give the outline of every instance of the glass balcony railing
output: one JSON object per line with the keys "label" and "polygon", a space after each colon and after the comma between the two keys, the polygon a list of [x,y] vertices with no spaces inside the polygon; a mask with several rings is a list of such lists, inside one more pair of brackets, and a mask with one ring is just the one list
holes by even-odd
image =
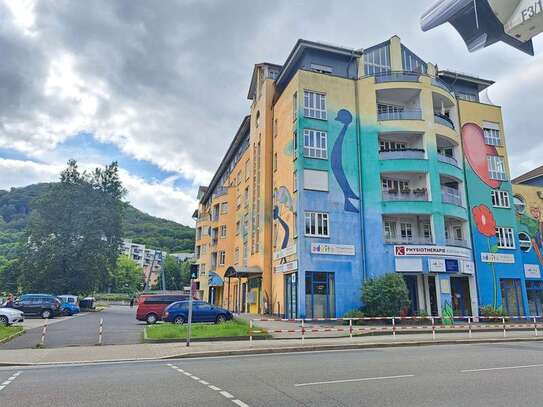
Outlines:
{"label": "glass balcony railing", "polygon": [[462,202],[462,198],[459,191],[456,189],[450,187],[444,186],[442,186],[441,189],[442,202],[446,203],[455,204],[453,205],[463,206]]}
{"label": "glass balcony railing", "polygon": [[470,246],[468,241],[467,240],[453,239],[446,239],[446,245],[451,246],[455,246],[469,248]]}
{"label": "glass balcony railing", "polygon": [[452,88],[449,87],[445,82],[438,78],[433,78],[432,81],[432,85],[433,85],[442,89],[452,94],[453,92]]}
{"label": "glass balcony railing", "polygon": [[454,124],[451,119],[447,116],[443,114],[438,113],[434,113],[434,119],[435,123],[440,124],[454,130],[455,128]]}
{"label": "glass balcony railing", "polygon": [[421,75],[420,73],[407,71],[391,71],[389,72],[384,72],[375,74],[375,83],[398,82],[418,82]]}
{"label": "glass balcony railing", "polygon": [[434,244],[433,239],[430,237],[426,237],[413,236],[409,237],[386,237],[384,238],[385,244]]}
{"label": "glass balcony railing", "polygon": [[381,160],[398,159],[425,159],[425,150],[416,148],[406,148],[404,149],[397,149],[391,150],[381,149],[379,152],[379,156]]}
{"label": "glass balcony railing", "polygon": [[378,121],[401,120],[422,120],[422,109],[406,109],[401,111],[387,111],[378,113]]}
{"label": "glass balcony railing", "polygon": [[439,161],[447,163],[453,165],[457,167],[461,167],[456,159],[456,158],[448,156],[442,154],[438,154],[438,159]]}
{"label": "glass balcony railing", "polygon": [[428,193],[426,188],[412,189],[414,190],[409,189],[397,190],[390,189],[390,190],[383,191],[383,200],[386,201],[428,201]]}

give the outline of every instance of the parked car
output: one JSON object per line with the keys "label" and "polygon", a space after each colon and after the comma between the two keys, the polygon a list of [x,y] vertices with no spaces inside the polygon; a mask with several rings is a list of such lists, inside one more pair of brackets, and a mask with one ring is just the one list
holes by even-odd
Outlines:
{"label": "parked car", "polygon": [[171,304],[178,301],[187,300],[190,296],[183,294],[144,294],[139,297],[137,310],[136,313],[136,320],[145,321],[149,324],[153,324],[161,320],[161,317],[166,307]]}
{"label": "parked car", "polygon": [[56,297],[61,301],[61,314],[64,315],[70,316],[76,314],[80,312],[80,308],[77,304],[77,296],[71,295],[60,295]]}
{"label": "parked car", "polygon": [[[205,322],[222,323],[233,318],[233,314],[229,311],[225,309],[208,303],[203,301],[193,301],[192,318],[192,322]],[[173,303],[166,308],[163,315],[163,321],[179,324],[182,324],[188,321],[189,301],[186,300]]]}
{"label": "parked car", "polygon": [[26,315],[38,315],[45,319],[52,318],[61,314],[61,301],[55,296],[48,294],[24,294],[17,299],[13,304],[13,308],[22,311],[26,317]]}
{"label": "parked car", "polygon": [[0,326],[8,326],[14,323],[24,322],[23,312],[12,308],[0,308]]}
{"label": "parked car", "polygon": [[79,305],[80,309],[85,310],[94,310],[96,307],[96,299],[93,297],[86,297],[82,299],[81,299],[79,303]]}

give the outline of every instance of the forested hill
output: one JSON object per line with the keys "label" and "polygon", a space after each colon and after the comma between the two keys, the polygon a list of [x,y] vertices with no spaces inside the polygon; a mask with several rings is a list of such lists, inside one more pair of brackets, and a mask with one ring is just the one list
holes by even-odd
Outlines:
{"label": "forested hill", "polygon": [[[127,204],[124,211],[122,237],[131,239],[135,242],[154,248],[164,250],[169,253],[176,252],[192,252],[194,248],[194,229],[171,221],[151,216]],[[42,194],[49,188],[50,184],[46,183],[40,183],[21,188],[13,188],[9,191],[0,190],[0,257],[14,258],[15,252],[15,246],[18,239],[26,227],[31,211],[31,201]]]}

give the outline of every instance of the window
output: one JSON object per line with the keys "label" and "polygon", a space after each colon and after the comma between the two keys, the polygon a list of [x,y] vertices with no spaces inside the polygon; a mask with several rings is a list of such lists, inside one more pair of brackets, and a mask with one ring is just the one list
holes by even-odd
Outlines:
{"label": "window", "polygon": [[333,67],[324,65],[311,63],[310,65],[310,69],[313,71],[321,73],[330,74],[332,73],[332,68]]}
{"label": "window", "polygon": [[385,178],[382,181],[382,187],[384,192],[395,193],[399,191],[404,191],[409,189],[409,181],[400,180],[396,180]]}
{"label": "window", "polygon": [[423,225],[422,223],[422,228],[423,236],[426,241],[431,241],[432,239],[432,232],[431,225],[428,223],[424,223]]}
{"label": "window", "polygon": [[225,251],[219,251],[219,266],[224,266],[226,258]]}
{"label": "window", "polygon": [[501,208],[509,208],[510,206],[509,193],[506,191],[496,190],[492,190],[491,192],[492,204],[494,207]]}
{"label": "window", "polygon": [[258,111],[257,110],[255,124],[256,128],[259,128],[260,124],[260,112]]}
{"label": "window", "polygon": [[200,264],[199,267],[200,275],[205,275],[206,269],[206,265],[204,264]]}
{"label": "window", "polygon": [[403,241],[412,241],[413,239],[412,224],[410,223],[402,223],[404,222],[400,223],[400,236]]}
{"label": "window", "polygon": [[304,183],[304,189],[309,190],[319,191],[323,191],[327,192],[329,190],[328,181],[328,172],[326,171],[313,170],[303,169]]}
{"label": "window", "polygon": [[518,234],[519,244],[520,249],[524,252],[528,252],[531,250],[532,246],[532,242],[530,236],[526,233],[522,232]]}
{"label": "window", "polygon": [[234,264],[238,264],[239,260],[239,257],[240,251],[238,247],[236,247],[234,253]]}
{"label": "window", "polygon": [[513,198],[513,204],[515,209],[517,213],[521,214],[524,213],[526,206],[526,205],[522,197],[518,195],[515,195]]}
{"label": "window", "polygon": [[456,240],[461,241],[463,240],[463,230],[462,226],[457,225],[452,227],[453,234],[453,238]]}
{"label": "window", "polygon": [[207,250],[207,244],[205,244],[201,246],[201,254],[206,254]]}
{"label": "window", "polygon": [[196,251],[195,255],[197,256],[195,256],[198,260],[200,257],[200,246],[196,246]]}
{"label": "window", "polygon": [[328,213],[318,212],[304,212],[305,220],[305,236],[324,237],[329,237],[329,220]]}
{"label": "window", "polygon": [[293,171],[293,192],[296,192],[297,190],[297,171],[295,171],[297,170]]}
{"label": "window", "polygon": [[383,224],[384,230],[384,235],[385,241],[392,241],[396,239],[396,222],[394,221],[389,220],[385,220]]}
{"label": "window", "polygon": [[239,209],[241,205],[241,195],[238,195],[236,200],[236,204],[238,210]]}
{"label": "window", "polygon": [[225,237],[226,239],[227,233],[227,226],[225,225],[221,225],[220,228],[220,238],[224,239]]}
{"label": "window", "polygon": [[247,160],[245,163],[244,171],[245,179],[247,180],[250,176],[250,160]]}
{"label": "window", "polygon": [[237,185],[240,185],[241,183],[242,178],[241,175],[241,171],[239,171],[236,177]]}
{"label": "window", "polygon": [[486,145],[500,146],[501,144],[500,137],[500,133],[498,129],[489,128],[485,128],[483,129],[484,133],[484,137]]}
{"label": "window", "polygon": [[497,227],[496,230],[497,245],[499,248],[514,249],[515,245],[513,229],[511,228]]}
{"label": "window", "polygon": [[248,256],[248,244],[249,243],[245,242],[243,244],[243,260],[246,261]]}
{"label": "window", "polygon": [[278,127],[277,119],[274,119],[272,133],[273,133],[273,137],[276,138],[277,136],[277,125]]}
{"label": "window", "polygon": [[250,205],[249,204],[249,187],[248,185],[245,189],[244,194],[244,201],[246,206]]}
{"label": "window", "polygon": [[323,159],[327,159],[327,133],[323,131],[314,130],[310,129],[304,129],[304,157]]}
{"label": "window", "polygon": [[459,99],[462,100],[473,102],[478,102],[478,96],[475,94],[460,92],[456,91],[456,94]]}
{"label": "window", "polygon": [[236,235],[239,235],[240,231],[241,224],[240,221],[237,221],[236,224]]}
{"label": "window", "polygon": [[377,105],[377,109],[378,115],[385,114],[392,114],[390,115],[401,113],[405,110],[404,106],[388,104],[378,103]]}
{"label": "window", "polygon": [[487,156],[487,161],[490,178],[497,180],[505,181],[507,179],[503,157],[497,156]]}
{"label": "window", "polygon": [[293,133],[293,142],[294,158],[296,158],[297,154],[296,155],[297,149],[297,144],[298,146],[297,137],[297,133],[295,130]]}
{"label": "window", "polygon": [[366,75],[373,75],[377,73],[385,72],[389,72],[391,68],[389,50],[389,45],[387,45],[370,50],[366,51],[364,54],[364,67]]}
{"label": "window", "polygon": [[244,236],[248,234],[249,230],[249,214],[246,213],[243,218],[243,234]]}
{"label": "window", "polygon": [[304,91],[304,116],[306,117],[324,120],[327,120],[326,103],[326,94],[318,93],[310,91]]}
{"label": "window", "polygon": [[292,110],[293,114],[293,121],[296,121],[297,117],[298,102],[297,99],[297,94],[296,91],[293,95],[293,106]]}
{"label": "window", "polygon": [[397,142],[391,141],[384,140],[380,141],[380,151],[384,152],[391,151],[402,151],[406,149],[406,143]]}
{"label": "window", "polygon": [[274,153],[273,160],[273,170],[274,172],[277,171],[277,163],[278,157],[277,153]]}
{"label": "window", "polygon": [[225,202],[220,204],[220,212],[221,214],[225,214],[228,213],[228,203]]}
{"label": "window", "polygon": [[404,71],[423,73],[427,73],[427,66],[425,62],[407,48],[402,45],[401,49],[403,66]]}

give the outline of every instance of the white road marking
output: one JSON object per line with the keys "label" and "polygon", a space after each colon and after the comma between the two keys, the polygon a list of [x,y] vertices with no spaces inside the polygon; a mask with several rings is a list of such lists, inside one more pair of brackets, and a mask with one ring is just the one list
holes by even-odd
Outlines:
{"label": "white road marking", "polygon": [[315,382],[295,384],[294,386],[297,387],[310,386],[314,385],[331,384],[341,383],[356,382],[369,381],[382,380],[395,379],[413,377],[415,376],[411,374],[406,375],[389,376],[377,377],[362,378],[352,379],[337,380],[327,381]]}
{"label": "white road marking", "polygon": [[213,385],[208,385],[209,388],[216,391],[220,391],[221,390],[220,388]]}
{"label": "white road marking", "polygon": [[250,407],[250,406],[238,399],[233,400],[231,401],[241,407]]}
{"label": "white road marking", "polygon": [[187,376],[191,376],[191,373],[186,371],[184,371],[183,374]]}
{"label": "white road marking", "polygon": [[15,380],[22,372],[20,371],[16,373],[15,373],[0,385],[0,391],[4,390],[7,386]]}
{"label": "white road marking", "polygon": [[200,381],[200,378],[195,376],[190,376],[191,378],[198,381],[199,379]]}
{"label": "white road marking", "polygon": [[234,396],[226,391],[220,391],[220,394],[227,398],[232,399],[230,398],[234,398]]}
{"label": "white road marking", "polygon": [[199,384],[200,383],[204,385],[209,385],[209,382],[203,380],[199,380]]}
{"label": "white road marking", "polygon": [[488,371],[505,370],[519,369],[532,368],[543,367],[543,364],[535,364],[533,365],[524,365],[516,366],[500,367],[488,368],[472,369],[462,370],[461,373],[478,372]]}
{"label": "white road marking", "polygon": [[5,386],[10,384],[12,380],[9,380],[5,381],[2,383],[1,384],[1,385]]}

